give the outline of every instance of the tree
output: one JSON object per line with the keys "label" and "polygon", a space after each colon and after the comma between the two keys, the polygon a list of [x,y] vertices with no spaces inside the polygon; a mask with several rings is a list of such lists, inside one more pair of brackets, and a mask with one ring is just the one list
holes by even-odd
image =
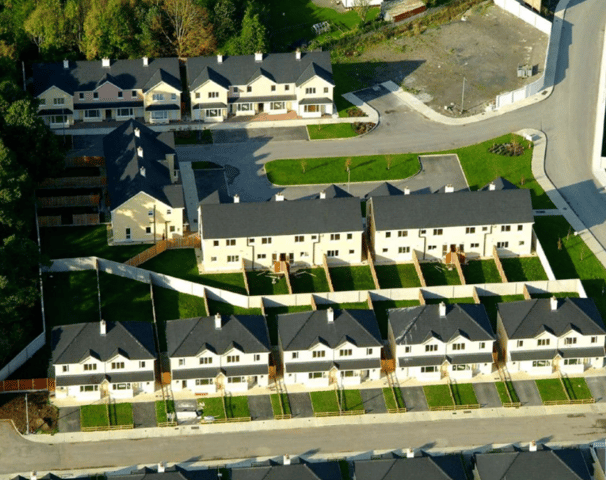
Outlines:
{"label": "tree", "polygon": [[387,170],[390,170],[393,160],[392,155],[387,154],[386,157]]}
{"label": "tree", "polygon": [[166,21],[166,25],[163,30],[165,36],[172,46],[174,51],[178,57],[189,56],[207,55],[213,52],[215,48],[215,39],[212,31],[212,27],[209,22],[206,10],[199,5],[193,0],[163,0],[162,8]]}
{"label": "tree", "polygon": [[267,52],[269,43],[267,30],[264,25],[263,18],[267,14],[256,2],[248,2],[246,10],[242,22],[242,26],[240,36],[235,44],[236,51],[231,53],[243,55],[253,54],[259,52]]}
{"label": "tree", "polygon": [[0,138],[0,223],[4,228],[8,227],[15,231],[20,231],[22,232],[26,230],[26,223],[29,219],[29,215],[23,215],[24,211],[31,207],[31,197],[33,190],[26,171],[24,167],[18,164],[16,157],[4,144]]}
{"label": "tree", "polygon": [[301,165],[302,173],[305,174],[307,165],[307,161],[303,160],[301,160],[300,165]]}
{"label": "tree", "polygon": [[38,52],[47,52],[52,49],[61,50],[64,46],[65,39],[64,32],[64,23],[61,4],[59,0],[43,0],[37,4],[36,8],[30,14],[24,24],[24,28],[31,40],[38,48]]}
{"label": "tree", "polygon": [[362,23],[365,23],[366,21],[367,16],[371,6],[371,0],[354,0],[354,9],[358,14],[360,17]]}
{"label": "tree", "polygon": [[236,21],[236,6],[234,0],[218,0],[213,10],[214,16],[214,28],[215,36],[219,45],[221,45],[236,33],[237,24]]}

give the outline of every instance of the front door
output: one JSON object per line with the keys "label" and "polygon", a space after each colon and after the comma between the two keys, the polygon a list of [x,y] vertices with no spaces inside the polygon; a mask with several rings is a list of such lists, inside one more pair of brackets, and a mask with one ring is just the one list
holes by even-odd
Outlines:
{"label": "front door", "polygon": [[451,244],[450,247],[450,252],[454,252],[452,253],[456,252],[456,246],[455,244]]}
{"label": "front door", "polygon": [[187,380],[182,380],[182,387],[183,389],[187,388]]}
{"label": "front door", "polygon": [[106,120],[112,120],[112,111],[111,109],[107,109],[106,111],[106,115],[105,116]]}
{"label": "front door", "polygon": [[264,103],[259,103],[258,106],[258,111],[259,113],[264,112]]}
{"label": "front door", "polygon": [[281,253],[280,256],[280,261],[286,261],[287,255],[286,253]]}
{"label": "front door", "polygon": [[460,244],[459,247],[459,252],[464,253],[464,244]]}

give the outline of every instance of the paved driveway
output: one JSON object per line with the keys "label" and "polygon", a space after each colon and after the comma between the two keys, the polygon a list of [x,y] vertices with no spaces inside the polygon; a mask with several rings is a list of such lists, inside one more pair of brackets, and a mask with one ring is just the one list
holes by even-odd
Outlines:
{"label": "paved driveway", "polygon": [[586,377],[586,382],[591,392],[593,397],[595,398],[596,402],[601,403],[606,402],[606,376],[598,376],[596,377]]}
{"label": "paved driveway", "polygon": [[536,384],[534,380],[525,380],[521,381],[514,381],[512,382],[519,399],[523,406],[539,406],[543,404],[538,390]]}
{"label": "paved driveway", "polygon": [[268,420],[274,418],[270,397],[269,395],[252,395],[248,397],[248,401],[249,409],[252,420]]}
{"label": "paved driveway", "polygon": [[386,413],[387,411],[382,389],[360,389],[361,396],[366,413],[371,414]]}
{"label": "paved driveway", "polygon": [[407,411],[417,412],[422,411],[429,411],[425,395],[422,387],[417,386],[415,387],[401,387],[402,393]]}
{"label": "paved driveway", "polygon": [[313,417],[313,409],[309,393],[289,393],[288,395],[291,411],[292,417],[294,418]]}
{"label": "paved driveway", "polygon": [[494,408],[503,407],[495,385],[493,382],[480,383],[473,383],[473,388],[479,403],[481,407]]}
{"label": "paved driveway", "polygon": [[81,428],[80,419],[80,407],[64,407],[59,409],[59,415],[58,424],[59,432],[63,433],[80,432]]}
{"label": "paved driveway", "polygon": [[250,141],[259,141],[263,142],[272,141],[284,141],[307,140],[309,139],[306,127],[303,126],[299,127],[287,127],[265,128],[238,129],[230,130],[212,130],[214,144],[227,143],[238,143]]}
{"label": "paved driveway", "polygon": [[133,403],[132,402],[134,427],[137,428],[150,428],[157,427],[157,423],[155,406],[155,402],[137,402]]}

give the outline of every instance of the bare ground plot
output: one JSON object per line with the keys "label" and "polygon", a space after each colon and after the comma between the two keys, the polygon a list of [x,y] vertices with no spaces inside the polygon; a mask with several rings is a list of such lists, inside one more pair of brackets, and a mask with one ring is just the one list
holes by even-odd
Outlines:
{"label": "bare ground plot", "polygon": [[428,406],[427,401],[422,386],[415,386],[413,387],[401,387],[402,394],[406,407],[407,411],[411,411],[415,412],[422,411],[428,411]]}
{"label": "bare ground plot", "polygon": [[522,380],[518,381],[512,381],[515,390],[523,406],[539,406],[543,404],[542,400],[534,380]]}
{"label": "bare ground plot", "polygon": [[379,388],[380,389],[360,389],[360,391],[365,411],[370,414],[387,413],[387,409],[385,404],[385,400],[383,394],[383,390]]}
{"label": "bare ground plot", "polygon": [[[417,96],[435,110],[445,114],[459,115],[462,96],[463,77],[466,79],[464,106],[467,115],[484,111],[486,105],[492,102],[498,94],[516,89],[539,78],[543,71],[548,37],[514,16],[493,5],[485,3],[469,11],[464,22],[459,19],[438,28],[432,28],[420,35],[395,39],[369,49],[356,59],[356,63],[378,62],[368,85],[391,80]],[[527,79],[517,78],[517,66],[527,64],[534,66],[534,75]],[[453,104],[453,111],[443,109]]]}
{"label": "bare ground plot", "polygon": [[495,384],[492,382],[481,383],[479,382],[473,384],[473,388],[479,403],[482,407],[491,408],[497,408],[502,406]]}
{"label": "bare ground plot", "polygon": [[302,393],[289,393],[288,395],[292,416],[294,418],[314,417],[314,414],[310,396],[306,391]]}
{"label": "bare ground plot", "polygon": [[273,419],[274,417],[273,411],[269,395],[252,395],[248,397],[248,405],[252,420],[266,420]]}

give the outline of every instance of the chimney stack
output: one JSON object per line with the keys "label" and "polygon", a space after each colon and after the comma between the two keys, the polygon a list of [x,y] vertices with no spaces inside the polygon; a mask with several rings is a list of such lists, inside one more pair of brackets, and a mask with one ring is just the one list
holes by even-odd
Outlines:
{"label": "chimney stack", "polygon": [[410,189],[407,185],[404,189],[404,195],[410,195]]}
{"label": "chimney stack", "polygon": [[30,475],[30,480],[37,480],[37,473],[36,471],[32,471]]}
{"label": "chimney stack", "polygon": [[276,202],[284,201],[284,194],[282,192],[275,194],[275,198]]}
{"label": "chimney stack", "polygon": [[289,455],[288,454],[283,456],[283,465],[289,465],[291,464],[291,460]]}
{"label": "chimney stack", "polygon": [[329,307],[327,310],[327,322],[330,323],[334,323],[334,311],[332,307]]}
{"label": "chimney stack", "polygon": [[407,448],[406,451],[406,458],[414,458],[414,450],[411,448]]}
{"label": "chimney stack", "polygon": [[144,178],[146,175],[146,170],[144,166],[141,166],[140,169],[140,173]]}
{"label": "chimney stack", "polygon": [[440,318],[445,318],[446,316],[446,305],[444,302],[440,302],[439,307],[439,314]]}
{"label": "chimney stack", "polygon": [[165,467],[164,462],[160,462],[159,464],[158,462],[158,473],[164,473],[165,471]]}
{"label": "chimney stack", "polygon": [[296,60],[301,60],[301,50],[298,48],[297,48],[295,53],[296,57]]}
{"label": "chimney stack", "polygon": [[556,297],[554,296],[553,295],[550,299],[551,312],[552,311],[556,311],[558,307],[558,302]]}
{"label": "chimney stack", "polygon": [[69,67],[69,61],[68,59],[64,59],[63,62],[63,67],[64,69],[68,69]]}
{"label": "chimney stack", "polygon": [[107,331],[106,321],[102,319],[100,322],[100,334],[101,336],[105,336]]}
{"label": "chimney stack", "polygon": [[221,315],[218,313],[216,313],[215,318],[215,328],[216,330],[220,330],[222,326],[222,322]]}
{"label": "chimney stack", "polygon": [[102,67],[110,67],[110,59],[108,58],[103,58],[102,61]]}
{"label": "chimney stack", "polygon": [[537,451],[537,447],[536,440],[535,442],[534,440],[530,442],[529,447],[529,451],[531,452],[535,452]]}
{"label": "chimney stack", "polygon": [[233,202],[236,203],[240,203],[240,198],[239,194],[235,194],[233,198]]}
{"label": "chimney stack", "polygon": [[137,126],[134,130],[134,133],[135,137],[140,138],[140,130]]}
{"label": "chimney stack", "polygon": [[454,188],[452,184],[449,184],[445,186],[445,188],[444,192],[447,193],[452,193],[454,192]]}
{"label": "chimney stack", "polygon": [[143,157],[143,149],[140,145],[137,149],[137,154],[139,157]]}
{"label": "chimney stack", "polygon": [[143,66],[147,67],[149,64],[149,58],[146,56],[145,55],[142,59],[143,63]]}
{"label": "chimney stack", "polygon": [[496,186],[494,182],[491,182],[489,185],[489,191],[494,191],[496,190]]}
{"label": "chimney stack", "polygon": [[325,190],[324,190],[320,192],[319,197],[321,199],[326,199],[326,194]]}
{"label": "chimney stack", "polygon": [[171,179],[171,183],[176,183],[177,179],[178,179],[177,172],[175,169],[175,154],[173,153],[167,153],[165,156],[168,166]]}
{"label": "chimney stack", "polygon": [[223,56],[222,54],[218,54],[217,57],[217,62],[218,64],[222,64],[223,62]]}
{"label": "chimney stack", "polygon": [[255,55],[255,62],[259,63],[263,61],[263,53],[261,52],[256,52]]}

